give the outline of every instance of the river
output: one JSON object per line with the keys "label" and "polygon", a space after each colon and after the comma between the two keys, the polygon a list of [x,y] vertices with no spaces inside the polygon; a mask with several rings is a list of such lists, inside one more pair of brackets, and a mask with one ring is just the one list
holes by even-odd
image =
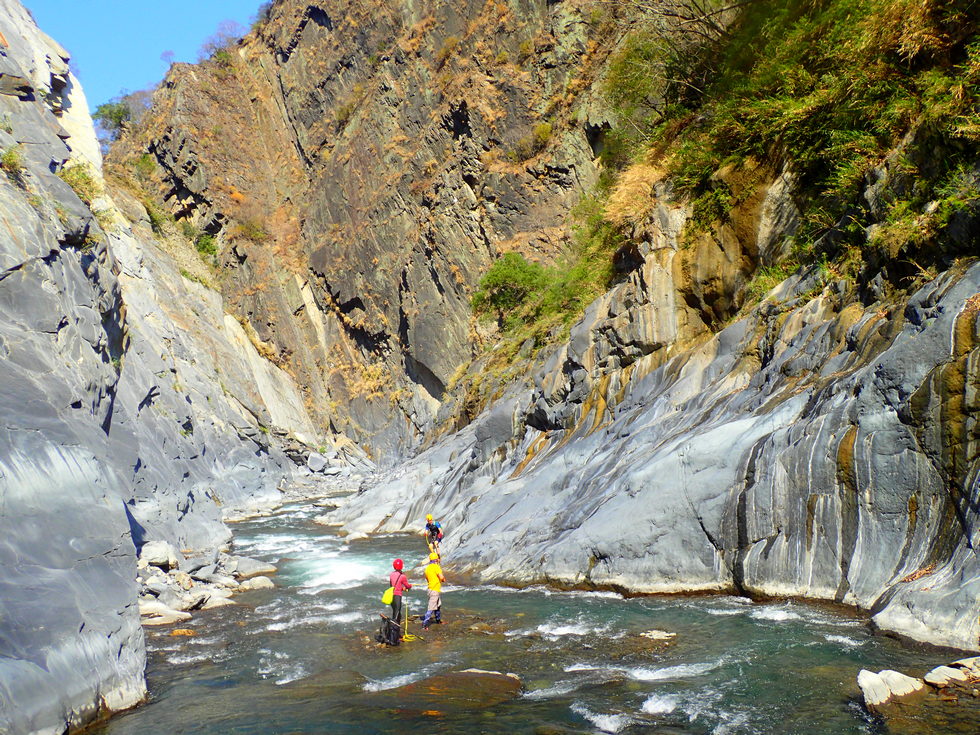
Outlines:
{"label": "river", "polygon": [[[424,633],[424,639],[387,649],[372,642],[392,557],[404,557],[411,580],[418,582],[426,550],[420,537],[392,536],[348,543],[312,520],[323,509],[299,503],[264,518],[235,524],[235,552],[278,563],[277,589],[240,593],[237,606],[196,613],[188,625],[197,636],[172,636],[169,629],[147,629],[149,702],[100,726],[99,735],[271,733],[529,733],[596,732],[737,735],[841,735],[882,731],[861,708],[855,678],[860,668],[892,668],[919,675],[937,663],[937,654],[871,634],[867,622],[838,609],[793,602],[759,604],[735,597],[644,597],[625,599],[613,593],[452,585],[452,558],[445,560],[444,623]],[[407,692],[398,688],[432,675],[471,667],[514,673],[523,681],[521,694],[505,701],[458,700],[459,691]],[[424,582],[407,596],[412,611],[424,609]],[[675,635],[667,644],[641,634],[661,630]]]}

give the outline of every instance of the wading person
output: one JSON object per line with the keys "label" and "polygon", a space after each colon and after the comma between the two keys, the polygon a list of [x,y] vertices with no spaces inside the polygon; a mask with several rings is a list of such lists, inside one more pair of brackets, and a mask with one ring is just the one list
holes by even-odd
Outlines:
{"label": "wading person", "polygon": [[430,621],[441,624],[441,584],[446,581],[444,577],[437,553],[432,552],[429,557],[429,561],[425,569],[425,574],[428,586],[428,603],[426,612],[422,622],[422,629],[427,631]]}
{"label": "wading person", "polygon": [[425,537],[431,554],[432,553],[438,553],[440,543],[443,537],[443,533],[440,522],[434,521],[432,514],[426,515],[426,525],[423,534]]}
{"label": "wading person", "polygon": [[388,645],[398,645],[403,634],[402,609],[402,595],[405,590],[410,590],[412,587],[403,571],[403,560],[397,557],[393,562],[393,570],[389,576],[390,585],[393,589],[393,595],[391,605],[391,620],[394,624],[388,626]]}

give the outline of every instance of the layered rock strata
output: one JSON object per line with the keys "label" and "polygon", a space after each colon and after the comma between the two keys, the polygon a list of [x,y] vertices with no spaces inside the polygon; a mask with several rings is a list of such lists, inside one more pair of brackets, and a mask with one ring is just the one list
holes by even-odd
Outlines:
{"label": "layered rock strata", "polygon": [[549,262],[568,244],[567,212],[593,184],[598,174],[593,160],[605,119],[591,92],[618,28],[608,18],[616,9],[585,2],[386,2],[281,0],[255,32],[202,66],[175,65],[157,94],[149,117],[114,148],[111,161],[124,169],[146,152],[159,164],[158,190],[177,217],[218,235],[222,245],[223,291],[237,316],[248,321],[308,390],[314,416],[372,450],[377,461],[389,465],[421,443],[457,370],[473,356],[469,302],[475,283],[501,251],[516,250]]}
{"label": "layered rock strata", "polygon": [[[682,265],[689,255],[677,235],[686,213],[662,191],[638,265],[625,281],[594,303],[563,345],[537,369],[534,390],[516,387],[464,430],[413,459],[333,515],[352,533],[417,529],[426,513],[433,513],[449,531],[443,546],[454,565],[484,579],[607,587],[638,592],[732,591],[759,596],[796,596],[837,601],[870,611],[878,627],[924,641],[967,649],[980,647],[977,487],[977,434],[974,418],[980,309],[980,265],[960,265],[900,299],[856,299],[851,287],[814,267],[783,282],[758,307],[715,333],[702,329],[712,315],[692,297],[698,282]],[[792,200],[784,195],[735,225],[756,233],[740,240],[740,250],[756,249],[771,235],[774,211],[792,227]],[[739,288],[737,271],[726,288]]]}
{"label": "layered rock strata", "polygon": [[[123,217],[110,194],[101,194],[98,147],[78,84],[68,70],[68,53],[41,32],[19,2],[1,0],[0,7],[0,217],[5,235],[0,241],[0,619],[0,731],[53,733],[84,724],[98,714],[131,706],[144,697],[144,646],[137,602],[136,551],[149,541],[164,540],[183,550],[213,549],[231,538],[222,518],[280,502],[280,484],[297,467],[279,445],[307,460],[302,442],[332,444],[309,418],[299,388],[283,370],[260,356],[238,321],[227,313],[219,294],[183,278],[177,265],[151,239],[148,229]],[[81,198],[58,172],[84,164],[91,189]]]}

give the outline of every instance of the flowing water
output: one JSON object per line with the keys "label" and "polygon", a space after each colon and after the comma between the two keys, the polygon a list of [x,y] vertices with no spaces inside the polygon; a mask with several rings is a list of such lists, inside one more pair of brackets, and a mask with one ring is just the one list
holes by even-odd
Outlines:
{"label": "flowing water", "polygon": [[[311,520],[321,509],[297,504],[269,517],[236,525],[235,552],[278,563],[277,588],[239,594],[240,605],[197,613],[187,626],[199,634],[192,637],[171,636],[168,629],[147,629],[149,703],[114,719],[97,731],[103,735],[273,733],[484,733],[608,732],[737,735],[840,735],[880,731],[859,707],[855,677],[860,668],[892,668],[919,675],[936,663],[936,656],[870,633],[865,622],[837,610],[791,602],[756,604],[734,597],[622,598],[616,594],[452,585],[452,560],[445,560],[444,625],[431,627],[422,640],[387,649],[373,642],[391,558],[402,556],[411,580],[418,582],[426,548],[419,537],[398,536],[347,543]],[[460,700],[453,688],[422,694],[397,688],[427,677],[472,667],[518,674],[523,687],[516,699]],[[413,611],[424,610],[424,581],[406,597]],[[666,645],[640,635],[653,629],[676,634]]]}

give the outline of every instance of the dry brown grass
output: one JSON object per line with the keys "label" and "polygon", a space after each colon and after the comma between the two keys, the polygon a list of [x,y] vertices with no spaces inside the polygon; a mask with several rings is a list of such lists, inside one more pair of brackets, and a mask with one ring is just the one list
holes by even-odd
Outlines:
{"label": "dry brown grass", "polygon": [[654,194],[654,186],[665,177],[665,171],[657,166],[642,163],[631,166],[618,178],[616,185],[610,195],[605,211],[605,218],[615,225],[638,224],[648,217],[652,211],[656,201]]}

